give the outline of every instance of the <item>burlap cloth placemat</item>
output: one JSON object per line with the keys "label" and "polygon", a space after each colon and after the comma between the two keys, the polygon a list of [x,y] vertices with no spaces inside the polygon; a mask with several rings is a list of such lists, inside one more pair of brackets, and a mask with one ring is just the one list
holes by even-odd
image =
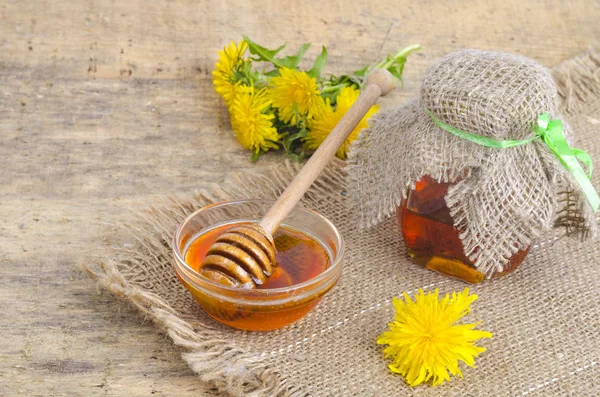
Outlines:
{"label": "burlap cloth placemat", "polygon": [[[318,180],[303,200],[303,205],[322,213],[337,225],[346,241],[347,249],[343,274],[336,288],[304,319],[281,330],[265,333],[253,333],[236,331],[216,323],[204,313],[177,279],[171,264],[171,241],[177,224],[193,211],[211,202],[247,197],[275,198],[288,183],[299,167],[287,164],[266,175],[241,175],[238,181],[222,188],[171,200],[150,208],[129,225],[128,229],[137,242],[133,247],[116,249],[110,258],[86,264],[84,268],[103,287],[135,305],[171,337],[174,343],[188,349],[183,358],[205,383],[231,395],[315,395],[400,396],[413,395],[446,396],[600,395],[600,241],[584,243],[556,235],[547,235],[535,245],[526,261],[517,272],[505,278],[473,286],[470,290],[480,296],[468,318],[483,321],[480,328],[493,332],[494,338],[479,342],[488,349],[477,361],[477,368],[465,368],[464,377],[434,388],[429,386],[407,387],[402,377],[390,374],[376,338],[393,318],[392,298],[406,291],[411,295],[420,287],[427,289],[439,288],[441,293],[462,290],[466,285],[418,267],[408,259],[395,220],[391,219],[367,231],[358,230],[358,211],[347,206],[343,165],[336,161]],[[596,162],[600,162],[600,52],[597,48],[561,64],[554,71],[564,105],[562,110],[572,125],[577,145],[589,152]],[[594,185],[600,186],[600,172],[595,172]]]}

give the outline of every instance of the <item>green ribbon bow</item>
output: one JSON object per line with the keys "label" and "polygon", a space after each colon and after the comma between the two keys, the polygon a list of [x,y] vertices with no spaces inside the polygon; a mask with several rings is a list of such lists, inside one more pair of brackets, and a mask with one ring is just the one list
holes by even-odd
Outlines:
{"label": "green ribbon bow", "polygon": [[[534,136],[521,140],[507,140],[499,141],[483,136],[470,133],[459,129],[447,124],[440,120],[429,110],[425,109],[426,112],[439,127],[459,137],[483,146],[502,149],[526,144],[536,139],[541,138],[566,168],[573,176],[582,189],[594,211],[596,211],[600,205],[600,199],[590,180],[593,168],[591,157],[583,150],[571,148],[568,144],[565,138],[563,124],[561,120],[550,120],[548,113],[544,113],[538,117]],[[588,169],[587,175],[579,163],[580,160]]]}

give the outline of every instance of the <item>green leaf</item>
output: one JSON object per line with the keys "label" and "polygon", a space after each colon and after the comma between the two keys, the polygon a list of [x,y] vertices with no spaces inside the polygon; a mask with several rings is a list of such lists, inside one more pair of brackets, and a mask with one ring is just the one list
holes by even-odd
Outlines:
{"label": "green leaf", "polygon": [[285,44],[274,50],[270,50],[255,43],[251,40],[244,34],[243,38],[248,45],[251,54],[259,56],[255,61],[266,61],[271,62],[275,64],[274,60],[276,55],[286,46]]}
{"label": "green leaf", "polygon": [[407,59],[408,55],[421,49],[421,45],[411,45],[401,50],[393,55],[388,55],[385,59],[374,65],[374,68],[382,68],[386,69],[398,80],[402,83],[402,75]]}
{"label": "green leaf", "polygon": [[306,129],[300,129],[298,132],[290,134],[285,138],[290,141],[294,141],[298,139],[303,138],[305,137],[307,133]]}
{"label": "green leaf", "polygon": [[347,85],[361,90],[364,83],[365,80],[362,78],[354,76],[348,76],[348,81],[351,83]]}
{"label": "green leaf", "polygon": [[400,82],[402,82],[402,71],[399,71],[392,68],[388,68],[390,69],[386,69]]}
{"label": "green leaf", "polygon": [[329,102],[331,106],[335,106],[336,104],[337,96],[340,94],[341,88],[331,91],[327,92],[323,92],[321,95],[325,101],[326,100],[329,99]]}
{"label": "green leaf", "polygon": [[265,72],[264,75],[270,77],[279,77],[280,75],[279,69],[275,69],[268,72]]}
{"label": "green leaf", "polygon": [[232,82],[235,83],[240,82],[244,85],[249,86],[259,86],[264,78],[255,70],[251,66],[250,62],[244,62],[241,67],[234,71],[233,76]]}
{"label": "green leaf", "polygon": [[364,77],[367,73],[370,67],[370,65],[368,65],[358,70],[354,71],[353,75],[354,74],[356,76]]}
{"label": "green leaf", "polygon": [[261,149],[257,152],[253,153],[251,157],[251,161],[254,162],[258,161],[258,160],[262,155],[266,153],[266,151]]}
{"label": "green leaf", "polygon": [[292,152],[291,147],[294,141],[288,137],[291,137],[289,136],[290,135],[286,136],[282,142],[283,144],[284,149],[286,153],[286,154],[290,154]]}
{"label": "green leaf", "polygon": [[272,63],[280,67],[286,67],[291,69],[295,69],[301,61],[306,51],[311,45],[311,43],[304,43],[300,48],[295,56],[287,56],[283,58],[275,58]]}
{"label": "green leaf", "polygon": [[316,78],[320,78],[325,65],[327,60],[327,51],[325,45],[324,47],[323,45],[321,54],[317,57],[315,61],[313,67],[306,73],[311,77]]}
{"label": "green leaf", "polygon": [[288,155],[292,160],[297,162],[301,162],[304,160],[305,156],[304,150],[299,153],[288,153]]}

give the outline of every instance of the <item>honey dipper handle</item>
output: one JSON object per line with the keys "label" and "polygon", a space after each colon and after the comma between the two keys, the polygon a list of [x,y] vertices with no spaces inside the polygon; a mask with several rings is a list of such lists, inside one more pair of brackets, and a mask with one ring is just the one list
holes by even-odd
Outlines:
{"label": "honey dipper handle", "polygon": [[259,224],[268,235],[272,235],[295,206],[325,167],[331,160],[339,148],[371,107],[375,104],[379,97],[387,94],[392,90],[394,83],[394,78],[387,70],[378,69],[367,76],[366,85],[357,100],[331,132],[311,157],[267,213],[259,223]]}

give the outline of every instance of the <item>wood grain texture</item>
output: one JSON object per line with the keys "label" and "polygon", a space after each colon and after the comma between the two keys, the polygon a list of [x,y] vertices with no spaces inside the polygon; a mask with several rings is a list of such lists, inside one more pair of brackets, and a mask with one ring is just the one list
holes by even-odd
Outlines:
{"label": "wood grain texture", "polygon": [[[347,2],[341,1],[137,1],[4,1],[0,2],[0,265],[2,284],[0,291],[0,396],[100,396],[195,395],[209,394],[180,358],[181,351],[131,308],[97,289],[92,281],[77,270],[77,264],[90,255],[101,255],[113,244],[126,243],[110,224],[122,222],[133,209],[140,209],[168,195],[218,185],[232,171],[249,168],[261,169],[282,160],[278,155],[268,155],[253,165],[231,134],[226,111],[211,87],[210,74],[220,47],[245,33],[258,42],[272,47],[286,40],[292,49],[307,41],[329,48],[329,72],[350,71],[409,44],[420,43],[424,50],[410,57],[405,74],[405,87],[382,99],[382,107],[394,106],[415,94],[426,65],[450,50],[468,47],[503,50],[526,55],[550,67],[581,52],[600,37],[600,2],[594,0],[416,1]],[[311,62],[319,51],[312,47],[307,62]]]}

